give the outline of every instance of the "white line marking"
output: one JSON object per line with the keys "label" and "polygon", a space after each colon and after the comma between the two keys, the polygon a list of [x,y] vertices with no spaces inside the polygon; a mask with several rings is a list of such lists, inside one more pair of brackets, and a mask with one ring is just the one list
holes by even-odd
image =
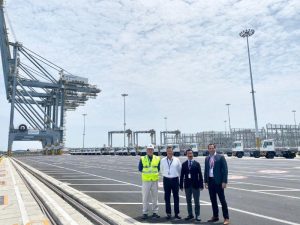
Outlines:
{"label": "white line marking", "polygon": [[228,187],[228,189],[240,190],[241,191],[251,192],[263,194],[275,196],[290,198],[295,199],[300,199],[300,197],[286,195],[282,195],[278,194],[265,192],[256,190],[252,190],[240,188]]}
{"label": "white line marking", "polygon": [[244,182],[237,181],[233,181],[231,182],[230,180],[230,185],[231,183],[234,184],[243,184],[257,186],[265,187],[276,188],[289,189],[287,190],[291,189],[295,189],[294,188],[290,188],[281,186],[277,186],[267,185],[254,183]]}
{"label": "white line marking", "polygon": [[71,183],[73,184],[69,184],[69,186],[77,185],[84,186],[128,186],[131,184],[122,184],[124,183],[118,184],[75,184]]}
{"label": "white line marking", "polygon": [[[104,204],[111,205],[141,205],[144,203],[138,202],[103,202]],[[212,204],[199,204],[202,206],[209,206]],[[188,204],[186,203],[180,203],[179,205],[185,206]],[[165,203],[158,203],[158,205],[165,205]],[[148,203],[151,205],[152,205],[152,203]]]}
{"label": "white line marking", "polygon": [[[249,212],[250,211],[245,211],[240,209],[229,207],[227,208],[232,209],[230,210],[234,211],[250,215],[261,218],[267,219],[273,221],[280,222],[284,224],[295,225],[300,225],[299,223],[291,222],[292,221],[283,220],[273,217],[266,216],[261,214]],[[117,181],[123,183],[130,184],[133,186],[139,187],[141,188],[142,186],[125,182],[110,178],[97,175],[81,171],[75,170],[73,169],[60,166],[57,166],[55,167],[66,169],[73,171],[80,172],[78,173],[86,174],[92,176],[104,178]],[[56,166],[45,162],[36,161],[31,159],[29,159],[29,160],[31,161],[52,166]],[[210,202],[204,201],[201,200],[200,202],[207,204],[211,204]],[[179,197],[185,198],[185,196],[179,195]],[[158,192],[163,193],[163,191],[160,191]],[[220,208],[220,205],[219,206]]]}
{"label": "white line marking", "polygon": [[90,178],[92,179],[84,178],[80,179],[79,177],[79,179],[73,178],[68,179],[68,178],[59,179],[55,178],[58,180],[63,181],[97,181],[108,180],[106,179],[100,179]]}
{"label": "white line marking", "polygon": [[251,191],[265,192],[295,192],[300,191],[300,189],[294,189],[284,190],[280,190],[276,189],[278,190],[253,190]]}
{"label": "white line marking", "polygon": [[80,192],[87,193],[128,193],[126,194],[131,193],[143,193],[140,191],[82,191]]}
{"label": "white line marking", "polygon": [[56,201],[52,198],[32,179],[28,173],[28,172],[23,169],[21,169],[19,165],[15,164],[19,169],[19,170],[23,170],[24,173],[28,175],[26,177],[31,183],[39,192],[39,193],[43,195],[52,206],[54,206],[57,211],[60,212],[60,216],[61,215],[65,218],[68,223],[74,225],[78,225],[78,223],[72,219],[68,213],[62,208],[60,206]]}
{"label": "white line marking", "polygon": [[13,173],[11,164],[10,160],[6,162],[8,162],[9,170],[10,173],[12,178],[14,188],[18,203],[19,208],[21,213],[22,221],[23,225],[26,225],[29,221],[27,211],[25,207],[24,202],[21,195],[19,188],[16,184],[16,181]]}

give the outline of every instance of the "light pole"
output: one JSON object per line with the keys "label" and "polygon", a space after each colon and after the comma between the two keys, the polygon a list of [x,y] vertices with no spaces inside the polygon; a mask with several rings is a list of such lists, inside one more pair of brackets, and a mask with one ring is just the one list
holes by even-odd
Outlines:
{"label": "light pole", "polygon": [[295,132],[296,136],[296,148],[298,145],[298,132],[296,120],[296,110],[292,110],[292,111],[294,115],[295,130],[296,134]]}
{"label": "light pole", "polygon": [[226,126],[227,120],[224,120],[225,128],[225,135],[227,132],[227,124]]}
{"label": "light pole", "polygon": [[252,36],[254,33],[255,32],[254,29],[245,29],[247,30],[243,30],[239,35],[243,38],[245,38],[246,36],[247,44],[248,55],[249,67],[250,73],[251,85],[251,89],[253,105],[254,116],[255,124],[255,132],[256,144],[256,148],[259,149],[260,147],[260,140],[258,130],[257,114],[256,112],[255,95],[254,95],[255,93],[253,85],[252,71],[251,66],[250,52],[249,48],[249,44],[248,37]]}
{"label": "light pole", "polygon": [[292,110],[292,111],[294,115],[294,120],[295,126],[297,126],[296,119],[296,110]]}
{"label": "light pole", "polygon": [[81,115],[83,115],[84,124],[83,129],[83,141],[82,148],[84,148],[85,144],[85,134],[86,136],[85,129],[85,117],[88,115],[85,113]]}
{"label": "light pole", "polygon": [[227,103],[226,105],[228,109],[228,115],[229,129],[229,133],[231,136],[231,127],[230,116],[230,112],[229,108],[231,104]]}
{"label": "light pole", "polygon": [[165,134],[164,138],[165,140],[164,141],[166,145],[167,143],[167,117],[164,117],[165,123]]}
{"label": "light pole", "polygon": [[126,108],[125,99],[128,95],[129,94],[124,94],[126,93],[120,95],[124,98],[124,125],[123,123],[124,127],[124,147],[126,147],[126,132],[125,134],[126,128],[126,110],[125,112]]}

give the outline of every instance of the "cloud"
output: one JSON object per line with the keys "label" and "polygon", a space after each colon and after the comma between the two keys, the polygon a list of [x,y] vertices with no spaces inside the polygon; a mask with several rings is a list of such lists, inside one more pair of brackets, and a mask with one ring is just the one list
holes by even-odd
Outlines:
{"label": "cloud", "polygon": [[[75,112],[69,112],[67,120],[67,146],[81,146],[82,113],[87,111],[87,144],[93,146],[98,146],[107,143],[107,131],[112,130],[121,130],[123,121],[123,104],[121,93],[125,92],[129,94],[127,101],[127,120],[128,128],[137,129],[155,129],[159,131],[164,129],[164,116],[168,116],[168,125],[170,129],[179,129],[188,133],[206,130],[224,130],[224,122],[227,118],[226,103],[231,103],[232,127],[254,127],[247,53],[246,40],[239,37],[239,33],[242,29],[250,27],[255,29],[255,35],[249,38],[253,75],[256,93],[259,126],[261,127],[270,122],[286,124],[293,121],[292,109],[300,111],[299,71],[300,43],[299,14],[300,2],[295,0],[270,0],[255,2],[248,0],[223,0],[218,2],[185,0],[149,0],[137,1],[121,0],[117,1],[105,0],[101,1],[91,0],[64,1],[52,0],[46,2],[30,0],[26,1],[8,1],[6,7],[18,40],[28,47],[75,74],[88,77],[91,82],[98,85],[103,91],[96,100],[92,100]],[[9,111],[1,114],[1,119],[8,120]],[[8,125],[1,128],[1,134],[6,136]],[[116,138],[116,145],[122,145],[122,138]],[[2,95],[1,105],[9,105]],[[2,139],[1,148],[6,147],[6,141]]]}

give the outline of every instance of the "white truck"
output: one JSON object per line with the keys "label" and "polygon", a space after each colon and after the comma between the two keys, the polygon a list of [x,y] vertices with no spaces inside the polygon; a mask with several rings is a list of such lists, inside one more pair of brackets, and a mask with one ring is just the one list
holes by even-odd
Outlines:
{"label": "white truck", "polygon": [[172,146],[173,150],[173,152],[174,156],[178,156],[177,157],[181,155],[180,146],[179,144],[169,144],[167,145],[163,145],[161,149],[160,150],[160,154],[163,156],[167,156],[167,152],[166,151],[168,146]]}
{"label": "white truck", "polygon": [[136,156],[136,151],[135,147],[129,147],[128,150],[130,155],[132,156]]}
{"label": "white truck", "polygon": [[281,156],[287,158],[295,158],[298,151],[298,148],[294,147],[275,147],[275,143],[274,139],[267,139],[262,141],[261,145],[259,150],[258,150],[254,148],[247,148],[249,149],[244,148],[243,143],[242,141],[235,141],[233,145],[232,152],[232,156],[237,156],[235,157],[242,158],[245,154],[245,152],[250,152],[250,156],[257,158],[261,157],[265,157],[271,159],[275,157],[276,156]]}
{"label": "white truck", "polygon": [[260,156],[264,156],[267,158],[273,158],[276,156],[281,156],[287,158],[295,158],[298,151],[298,148],[296,147],[277,147],[276,148],[274,139],[267,139],[262,142],[262,145],[260,151]]}
{"label": "white truck", "polygon": [[147,153],[147,147],[145,146],[144,148],[143,146],[139,152],[140,157],[141,156],[145,156]]}
{"label": "white truck", "polygon": [[198,143],[194,143],[190,144],[190,146],[191,150],[192,148],[193,156],[196,157],[200,154],[199,153],[200,147]]}

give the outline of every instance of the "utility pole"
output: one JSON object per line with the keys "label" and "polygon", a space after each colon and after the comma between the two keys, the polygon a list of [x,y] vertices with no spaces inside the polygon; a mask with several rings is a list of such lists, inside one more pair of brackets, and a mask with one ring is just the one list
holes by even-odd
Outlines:
{"label": "utility pole", "polygon": [[165,137],[164,135],[165,141],[164,141],[166,145],[167,143],[167,117],[164,117],[165,123]]}
{"label": "utility pole", "polygon": [[124,124],[124,131],[123,129],[124,133],[124,147],[126,147],[126,132],[125,134],[126,130],[126,105],[125,98],[129,95],[125,93],[121,95],[124,99],[124,121],[123,126]]}
{"label": "utility pole", "polygon": [[258,126],[256,109],[255,98],[255,94],[253,82],[252,72],[250,54],[248,37],[252,36],[254,33],[255,32],[254,29],[245,29],[247,30],[243,30],[239,35],[243,38],[245,38],[246,36],[247,44],[248,56],[250,75],[251,84],[251,88],[253,107],[254,114],[255,128],[256,148],[257,149],[261,148],[260,147],[260,139],[258,130]]}
{"label": "utility pole", "polygon": [[228,109],[228,115],[229,129],[229,133],[231,136],[231,127],[230,116],[230,112],[229,108],[231,104],[227,103],[226,105]]}

